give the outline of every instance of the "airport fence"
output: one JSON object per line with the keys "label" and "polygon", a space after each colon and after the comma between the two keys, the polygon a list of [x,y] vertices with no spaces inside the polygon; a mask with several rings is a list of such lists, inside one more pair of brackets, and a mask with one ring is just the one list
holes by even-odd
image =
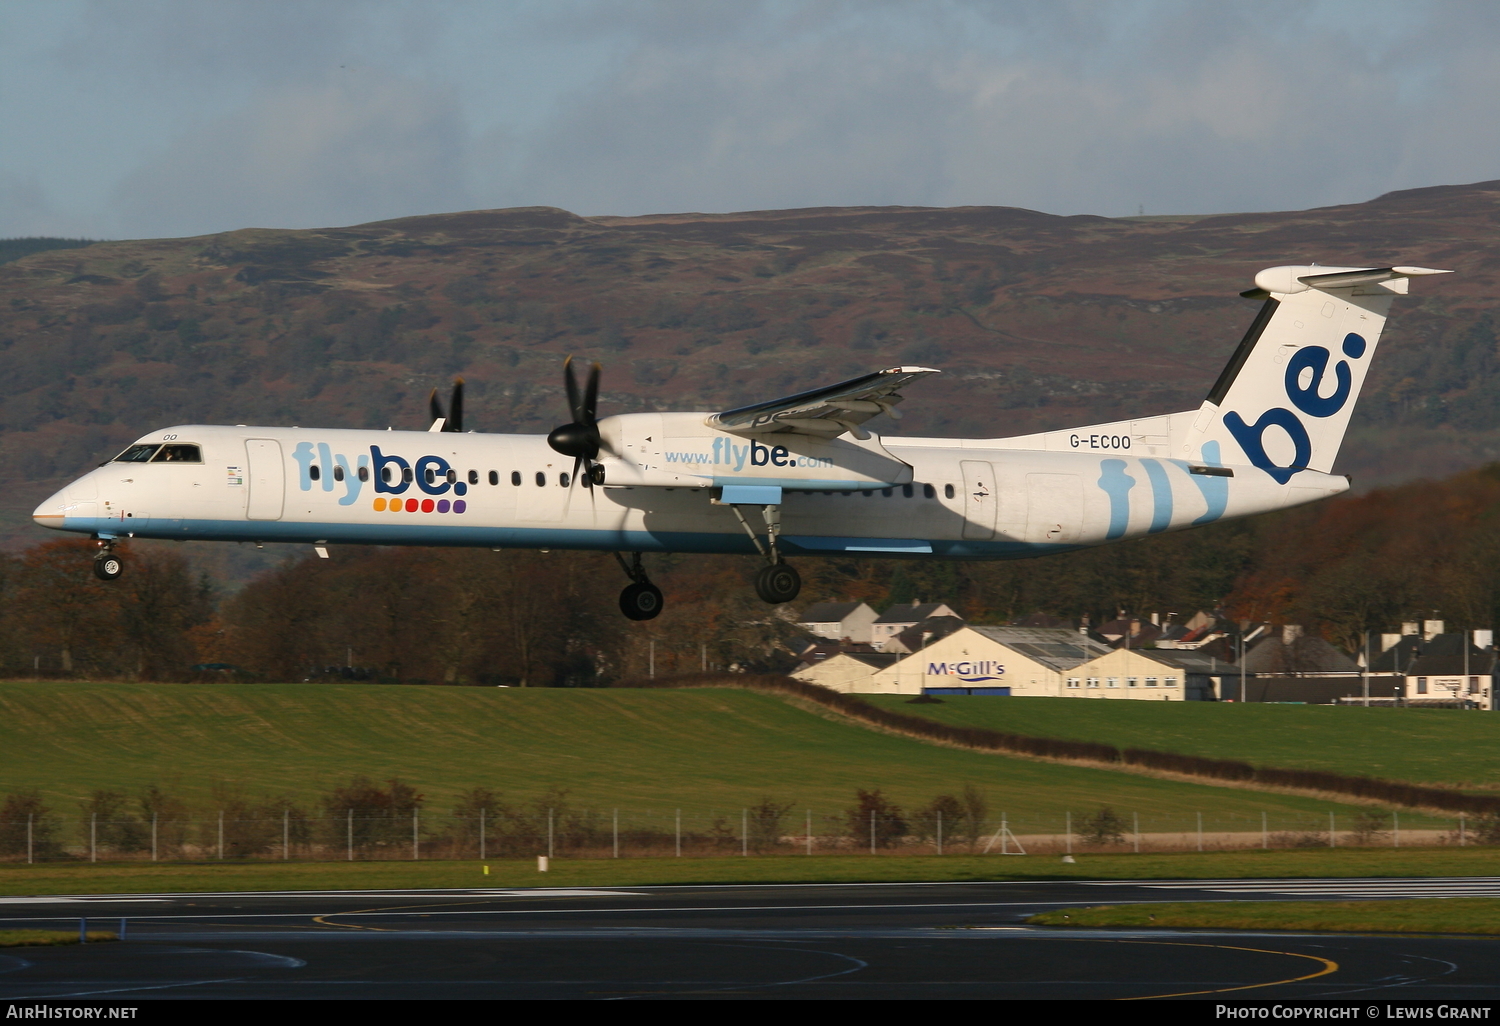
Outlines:
{"label": "airport fence", "polygon": [[1500,845],[1500,819],[1462,815],[1449,818],[1372,809],[1360,812],[1228,814],[1213,812],[1136,812],[1105,807],[1040,814],[967,814],[950,806],[903,813],[860,807],[825,809],[766,801],[757,806],[728,809],[639,809],[571,806],[468,811],[458,816],[414,808],[396,815],[307,815],[288,809],[278,816],[244,817],[220,813],[196,816],[112,817],[30,814],[0,818],[0,860],[13,862],[474,860],[546,856],[556,858],[752,857],[760,855],[1015,855],[1291,848]]}

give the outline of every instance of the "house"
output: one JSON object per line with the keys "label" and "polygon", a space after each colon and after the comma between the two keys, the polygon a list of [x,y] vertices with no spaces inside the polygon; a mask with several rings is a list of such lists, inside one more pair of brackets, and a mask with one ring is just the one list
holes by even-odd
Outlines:
{"label": "house", "polygon": [[969,692],[1014,696],[1051,697],[1060,693],[1062,673],[1109,650],[1105,645],[1070,629],[985,626],[968,626],[957,630],[875,673],[863,689],[872,693],[903,694]]}
{"label": "house", "polygon": [[899,604],[891,607],[872,624],[871,641],[878,647],[883,646],[885,642],[929,618],[938,616],[957,617],[958,613],[943,602],[924,603],[914,600],[909,604]]}
{"label": "house", "polygon": [[[1426,639],[1417,655],[1406,668],[1402,678],[1404,705],[1419,705],[1474,706],[1492,710],[1497,657],[1493,646],[1481,648],[1475,641],[1488,641],[1490,637],[1476,638],[1465,632],[1437,634]],[[1474,631],[1473,635],[1492,635],[1489,631]]]}
{"label": "house", "polygon": [[899,634],[887,639],[882,647],[882,651],[904,655],[920,650],[935,641],[946,637],[965,626],[965,621],[960,618],[952,616],[933,616]]}
{"label": "house", "polygon": [[858,643],[870,644],[872,640],[871,628],[878,616],[874,609],[864,602],[826,602],[811,605],[803,613],[798,625],[813,635],[837,642],[846,640]]}

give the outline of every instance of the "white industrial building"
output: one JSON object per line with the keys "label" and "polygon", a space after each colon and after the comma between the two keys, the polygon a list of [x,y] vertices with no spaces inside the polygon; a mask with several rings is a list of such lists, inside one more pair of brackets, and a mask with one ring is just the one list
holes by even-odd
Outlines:
{"label": "white industrial building", "polygon": [[794,672],[794,677],[847,692],[882,694],[961,693],[1045,697],[1055,697],[1062,692],[1063,675],[1070,669],[1110,651],[1106,646],[1072,630],[1057,628],[970,626],[961,629],[879,669],[862,659],[872,669],[862,677],[844,672],[855,667],[842,667],[834,672],[824,669],[833,659]]}

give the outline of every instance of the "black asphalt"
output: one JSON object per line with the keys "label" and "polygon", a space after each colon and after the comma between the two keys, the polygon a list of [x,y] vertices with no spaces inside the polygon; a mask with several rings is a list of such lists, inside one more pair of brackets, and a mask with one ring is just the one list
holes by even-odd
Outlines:
{"label": "black asphalt", "polygon": [[1024,926],[1021,920],[1037,911],[1068,905],[1150,901],[1363,897],[1497,892],[1500,881],[1206,881],[720,886],[0,898],[0,928],[43,927],[117,930],[125,918],[125,942],[51,948],[6,949],[0,955],[0,1000],[235,998],[364,999],[641,998],[1016,998],[1043,999],[1178,997],[1219,1000],[1318,999],[1500,999],[1500,938],[1177,931],[1072,931]]}

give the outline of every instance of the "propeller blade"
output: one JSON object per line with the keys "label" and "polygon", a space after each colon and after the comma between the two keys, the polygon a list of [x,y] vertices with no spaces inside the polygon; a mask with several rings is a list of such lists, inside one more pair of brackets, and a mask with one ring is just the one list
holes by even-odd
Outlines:
{"label": "propeller blade", "polygon": [[456,378],[453,388],[450,403],[450,415],[444,427],[444,431],[463,432],[463,404],[464,382],[463,378]]}
{"label": "propeller blade", "polygon": [[441,403],[438,397],[438,393],[435,387],[431,392],[429,398],[429,405],[430,421],[434,422],[440,419],[445,419],[445,414]]}
{"label": "propeller blade", "polygon": [[575,458],[572,475],[569,482],[570,489],[578,482],[580,465],[586,463],[585,457],[580,455]]}
{"label": "propeller blade", "polygon": [[573,358],[570,354],[566,359],[564,365],[564,374],[570,415],[574,423],[582,423],[584,419],[581,415],[579,389],[572,367]]}
{"label": "propeller blade", "polygon": [[591,365],[587,381],[582,412],[583,416],[575,418],[580,422],[592,426],[596,421],[597,398],[602,367],[597,361]]}

